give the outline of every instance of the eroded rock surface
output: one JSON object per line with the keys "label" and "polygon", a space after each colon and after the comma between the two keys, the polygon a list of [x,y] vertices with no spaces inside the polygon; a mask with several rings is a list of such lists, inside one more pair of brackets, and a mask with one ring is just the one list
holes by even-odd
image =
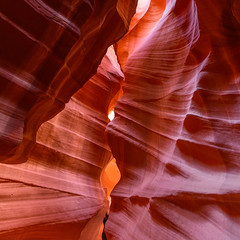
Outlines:
{"label": "eroded rock surface", "polygon": [[240,235],[239,227],[240,221],[239,209],[240,199],[239,164],[240,154],[239,150],[240,88],[239,79],[240,73],[239,56],[240,52],[239,37],[240,30],[238,1],[178,1],[152,1],[144,4],[132,21],[130,31],[116,45],[117,54],[125,76],[123,95],[115,107],[115,118],[107,127],[109,143],[121,173],[121,180],[113,192],[111,209],[106,231],[109,239],[209,239],[238,239]]}
{"label": "eroded rock surface", "polygon": [[96,239],[104,216],[109,206],[108,200],[100,183],[100,177],[102,170],[111,158],[111,154],[104,135],[106,125],[109,121],[107,117],[109,105],[119,89],[123,76],[119,68],[113,49],[109,49],[107,55],[102,59],[110,45],[118,40],[128,29],[131,18],[135,11],[136,1],[93,1],[89,0],[65,1],[18,0],[13,2],[1,1],[0,6],[0,26],[1,30],[0,51],[1,102],[0,107],[0,162],[1,195],[0,216],[0,239],[4,240],[43,239],[57,240],[62,239]]}
{"label": "eroded rock surface", "polygon": [[136,1],[70,1],[30,1],[0,2],[1,36],[0,40],[1,82],[1,145],[0,184],[1,194],[0,217],[0,239],[4,240],[31,239],[96,239],[104,216],[109,206],[108,200],[100,183],[100,177],[102,170],[111,158],[111,154],[104,135],[106,125],[109,121],[107,117],[109,104],[119,90],[123,76],[119,68],[114,51],[111,47],[106,56],[102,59],[110,45],[120,38],[127,30],[131,17],[134,13]]}
{"label": "eroded rock surface", "polygon": [[73,94],[81,88],[87,80],[95,74],[98,66],[108,47],[120,38],[127,31],[130,20],[135,11],[136,1],[100,1],[83,0],[69,1],[17,0],[13,3],[8,1],[0,1],[0,16],[1,36],[0,40],[1,52],[0,60],[1,66],[0,72],[1,76],[1,112],[2,116],[1,133],[1,161],[8,163],[19,163],[27,161],[27,157],[36,140],[37,131],[41,124],[53,117],[62,110]]}
{"label": "eroded rock surface", "polygon": [[[0,75],[1,79],[0,100],[0,160],[0,240],[22,240],[33,239],[60,240],[83,240],[100,239],[99,230],[109,205],[108,195],[112,187],[111,175],[102,171],[114,156],[122,177],[111,195],[111,208],[105,231],[108,239],[131,240],[185,239],[200,240],[238,240],[240,235],[240,211],[239,151],[240,130],[239,126],[240,112],[239,102],[240,86],[239,80],[240,72],[239,58],[240,50],[240,6],[237,0],[208,1],[204,0],[139,0],[135,16],[136,1],[50,0],[15,0],[14,4],[10,1],[0,1]],[[114,119],[110,124],[107,117],[109,110],[113,109],[116,102]],[[117,41],[114,47],[117,57],[111,47],[105,56],[108,47]],[[107,186],[107,193],[102,189]],[[120,39],[129,28],[128,33]]]}

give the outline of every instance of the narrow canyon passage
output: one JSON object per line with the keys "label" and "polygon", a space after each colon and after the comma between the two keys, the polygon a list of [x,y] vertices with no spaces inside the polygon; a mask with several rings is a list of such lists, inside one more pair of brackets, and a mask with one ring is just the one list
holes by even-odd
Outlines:
{"label": "narrow canyon passage", "polygon": [[240,240],[240,71],[240,4],[238,0],[69,0],[15,0],[11,1],[0,1],[0,206],[0,240],[188,240]]}

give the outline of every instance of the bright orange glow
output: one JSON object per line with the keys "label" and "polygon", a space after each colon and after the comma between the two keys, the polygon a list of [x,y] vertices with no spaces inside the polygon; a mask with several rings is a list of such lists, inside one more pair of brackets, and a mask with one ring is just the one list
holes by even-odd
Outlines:
{"label": "bright orange glow", "polygon": [[104,228],[104,224],[102,222],[102,225],[101,225],[97,239],[98,240],[102,240],[102,233]]}
{"label": "bright orange glow", "polygon": [[[120,172],[117,166],[116,161],[113,157],[112,159],[103,170],[100,178],[101,184],[103,188],[106,192],[107,197],[109,202],[109,206],[110,208],[111,199],[110,195],[113,189],[119,181],[121,176]],[[102,239],[102,234],[104,226],[102,223],[97,239],[98,240]]]}
{"label": "bright orange glow", "polygon": [[105,168],[102,173],[101,178],[102,187],[107,189],[107,195],[110,196],[110,194],[113,189],[118,182],[119,182],[121,175],[116,163],[116,160],[113,158]]}
{"label": "bright orange glow", "polygon": [[137,8],[136,9],[136,13],[139,13],[145,11],[148,6],[150,2],[149,0],[138,0]]}

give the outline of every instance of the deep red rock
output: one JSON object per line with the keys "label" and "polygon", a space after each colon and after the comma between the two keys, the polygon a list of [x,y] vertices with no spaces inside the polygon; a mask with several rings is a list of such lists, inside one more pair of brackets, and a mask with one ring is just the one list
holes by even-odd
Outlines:
{"label": "deep red rock", "polygon": [[[109,206],[109,194],[120,175],[112,160],[114,156],[122,177],[111,194],[111,208],[105,231],[108,239],[148,239],[239,240],[240,199],[239,168],[240,112],[239,103],[240,6],[237,0],[208,1],[204,0],[139,0],[135,16],[136,1],[47,0],[16,0],[13,5],[10,1],[0,2],[0,75],[1,79],[0,128],[0,180],[0,240],[59,239],[75,240],[101,239],[102,223]],[[114,109],[115,119],[110,123],[106,115]],[[115,48],[110,48],[105,56],[107,49],[113,43]]]}
{"label": "deep red rock", "polygon": [[[136,1],[107,1],[103,4],[99,1],[84,1],[60,2],[56,0],[48,4],[39,0],[29,0],[23,1],[17,0],[15,4],[4,2],[0,3],[1,14],[0,19],[1,34],[0,43],[1,83],[3,96],[2,105],[2,111],[4,116],[3,129],[1,155],[1,161],[9,163],[18,163],[27,161],[27,156],[35,141],[37,131],[41,124],[53,117],[62,110],[73,94],[78,91],[90,77],[94,75],[98,66],[108,47],[122,36],[127,30],[131,18],[135,10]],[[8,89],[12,89],[14,94],[8,94]],[[15,134],[9,133],[13,128]]]}
{"label": "deep red rock", "polygon": [[115,108],[115,118],[107,127],[109,143],[121,173],[121,179],[112,193],[112,202],[109,219],[106,228],[108,239],[232,239],[239,239],[239,162],[239,130],[238,123],[240,114],[239,101],[239,81],[240,67],[238,58],[240,51],[239,38],[240,28],[236,1],[176,1],[168,1],[165,8],[165,1],[153,1],[143,10],[144,14],[137,21],[133,18],[134,26],[117,44],[115,48],[125,76],[123,87],[123,96],[118,102]]}
{"label": "deep red rock", "polygon": [[127,31],[130,20],[135,10],[136,1],[107,1],[103,3],[99,1],[39,1],[16,1],[16,5],[0,2],[1,18],[0,58],[1,68],[0,72],[1,80],[1,138],[0,153],[2,162],[0,166],[1,192],[0,217],[0,239],[8,240],[27,239],[49,239],[53,240],[66,239],[96,239],[104,217],[109,207],[108,198],[101,185],[100,178],[103,170],[112,157],[111,152],[106,142],[105,129],[108,122],[108,111],[112,101],[119,90],[123,75],[119,68],[114,51],[111,47],[106,55],[107,48]]}

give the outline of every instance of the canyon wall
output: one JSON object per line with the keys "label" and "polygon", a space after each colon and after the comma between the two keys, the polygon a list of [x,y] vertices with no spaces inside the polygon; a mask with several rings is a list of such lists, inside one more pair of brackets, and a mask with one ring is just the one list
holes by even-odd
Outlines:
{"label": "canyon wall", "polygon": [[123,87],[123,96],[115,107],[115,118],[107,127],[109,143],[121,173],[121,179],[112,193],[112,202],[109,219],[106,226],[108,239],[150,239],[192,239],[196,240],[239,239],[240,213],[239,149],[240,131],[239,125],[240,113],[240,44],[239,5],[238,1],[179,1],[152,1],[145,2],[130,25],[130,31],[117,43],[115,48],[125,76]]}
{"label": "canyon wall", "polygon": [[98,66],[108,47],[122,37],[127,30],[131,17],[135,11],[136,1],[107,1],[103,2],[99,1],[81,0],[62,1],[54,0],[49,2],[40,0],[17,0],[13,3],[8,1],[1,1],[0,5],[1,13],[1,50],[1,106],[3,117],[1,143],[1,161],[7,163],[19,163],[27,161],[27,156],[35,141],[37,131],[41,124],[53,117],[62,110],[73,94],[81,88],[87,80],[95,74]]}
{"label": "canyon wall", "polygon": [[18,164],[0,164],[1,180],[0,188],[1,196],[0,239],[6,240],[21,239],[96,239],[104,217],[109,207],[107,193],[103,191],[100,181],[102,170],[110,160],[112,156],[105,137],[105,128],[109,121],[107,115],[110,102],[120,88],[120,83],[123,77],[116,60],[116,56],[113,49],[109,48],[107,53],[98,69],[97,73],[70,99],[63,111],[40,127],[37,133],[36,142],[30,152],[26,163]]}
{"label": "canyon wall", "polygon": [[[240,173],[239,169],[240,113],[239,101],[240,97],[240,5],[237,0],[166,0],[141,0],[137,1],[131,0],[49,0],[0,1],[0,77],[1,81],[0,96],[0,240],[22,240],[33,239],[60,240],[82,240],[101,239],[101,228],[103,219],[109,207],[109,194],[117,174],[111,177],[104,172],[110,160],[114,157],[122,177],[111,194],[111,205],[109,217],[105,229],[107,239],[166,240],[176,239],[209,240],[238,240],[240,235]],[[106,115],[114,108],[115,119],[110,123]]]}
{"label": "canyon wall", "polygon": [[0,27],[1,31],[0,46],[1,79],[0,136],[0,240],[46,239],[51,240],[96,239],[104,217],[109,207],[107,190],[102,188],[100,178],[103,170],[112,157],[111,152],[106,142],[105,129],[108,122],[108,109],[113,99],[119,90],[123,75],[120,70],[114,50],[108,47],[115,42],[127,32],[130,21],[136,7],[136,1],[62,1],[19,0],[15,1],[0,1]]}

